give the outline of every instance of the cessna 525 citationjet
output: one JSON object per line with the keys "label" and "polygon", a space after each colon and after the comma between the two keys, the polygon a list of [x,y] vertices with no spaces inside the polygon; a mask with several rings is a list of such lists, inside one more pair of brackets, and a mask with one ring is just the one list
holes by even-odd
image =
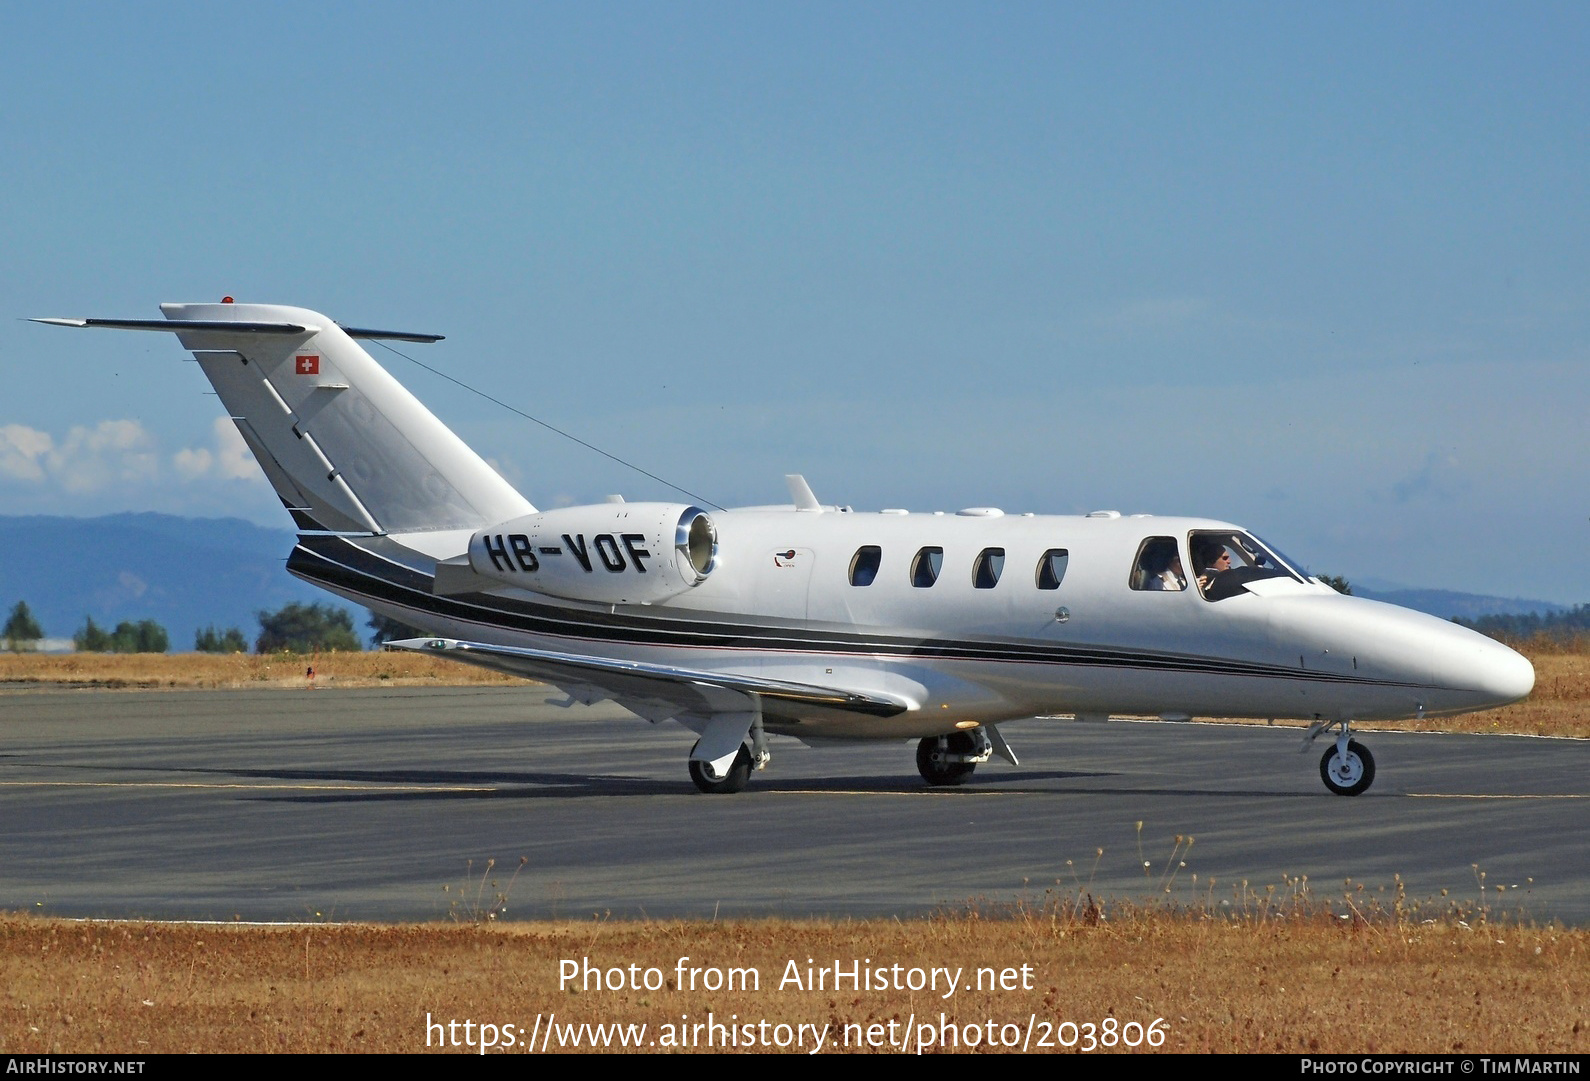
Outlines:
{"label": "cessna 525 citationjet", "polygon": [[1016,515],[982,507],[941,515],[823,506],[800,476],[787,477],[792,504],[714,512],[688,504],[619,501],[539,511],[372,359],[356,339],[437,340],[436,336],[348,328],[305,308],[230,302],[216,304],[162,304],[163,320],[45,319],[57,325],[171,331],[195,357],[302,533],[286,565],[292,574],[434,635],[392,645],[530,677],[562,688],[571,703],[612,700],[650,722],[677,721],[700,735],[689,756],[690,777],[703,792],[738,792],[768,760],[768,732],[819,744],[861,739],[917,740],[917,767],[929,785],[959,784],[993,754],[1017,762],[998,725],[1034,715],[1289,718],[1311,721],[1307,739],[1335,730],[1319,769],[1330,792],[1357,796],[1373,783],[1373,757],[1350,733],[1352,723],[1464,713],[1512,702],[1530,693],[1535,672],[1523,656],[1477,633],[1410,610],[1338,594],[1250,532],[1222,521],[1097,512],[1079,517]]}

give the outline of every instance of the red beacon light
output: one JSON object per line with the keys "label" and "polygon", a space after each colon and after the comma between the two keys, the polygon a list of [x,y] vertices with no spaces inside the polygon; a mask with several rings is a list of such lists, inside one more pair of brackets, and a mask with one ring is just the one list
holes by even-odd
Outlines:
{"label": "red beacon light", "polygon": [[221,303],[226,304],[234,304],[234,298],[230,296],[226,296],[222,299]]}

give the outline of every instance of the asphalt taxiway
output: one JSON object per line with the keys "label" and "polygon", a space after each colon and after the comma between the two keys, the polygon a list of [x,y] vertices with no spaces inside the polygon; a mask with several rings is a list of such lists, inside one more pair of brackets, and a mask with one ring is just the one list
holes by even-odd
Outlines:
{"label": "asphalt taxiway", "polygon": [[1375,788],[1357,799],[1330,796],[1317,774],[1323,740],[1303,755],[1295,728],[1035,719],[1001,726],[1024,766],[988,763],[962,788],[928,790],[917,777],[908,743],[815,749],[776,739],[772,765],[736,797],[697,794],[684,770],[693,735],[674,725],[650,726],[613,707],[557,709],[543,687],[497,688],[129,692],[13,689],[0,696],[0,908],[56,915],[234,920],[424,920],[468,915],[506,893],[506,917],[704,918],[905,915],[1091,890],[1096,895],[1215,903],[1306,879],[1315,896],[1339,897],[1345,887],[1389,904],[1398,875],[1411,901],[1456,902],[1582,926],[1590,923],[1590,741],[1389,732],[1362,735],[1379,765]]}

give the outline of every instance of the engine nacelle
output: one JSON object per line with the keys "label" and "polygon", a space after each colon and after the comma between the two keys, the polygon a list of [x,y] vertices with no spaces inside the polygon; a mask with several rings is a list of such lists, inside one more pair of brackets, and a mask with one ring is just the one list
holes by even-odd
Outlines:
{"label": "engine nacelle", "polygon": [[715,567],[718,547],[717,529],[706,511],[694,506],[656,503],[613,503],[560,509],[536,513],[477,532],[471,538],[468,551],[469,566],[477,574],[507,584],[553,596],[605,604],[658,602],[682,593],[705,581]]}

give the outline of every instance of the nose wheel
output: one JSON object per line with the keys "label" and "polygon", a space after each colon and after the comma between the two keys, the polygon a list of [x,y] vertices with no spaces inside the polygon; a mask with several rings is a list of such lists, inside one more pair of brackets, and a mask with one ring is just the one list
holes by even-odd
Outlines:
{"label": "nose wheel", "polygon": [[1356,796],[1369,789],[1375,777],[1375,761],[1368,749],[1361,744],[1345,737],[1326,749],[1320,763],[1320,774],[1325,785],[1332,793],[1342,796]]}

